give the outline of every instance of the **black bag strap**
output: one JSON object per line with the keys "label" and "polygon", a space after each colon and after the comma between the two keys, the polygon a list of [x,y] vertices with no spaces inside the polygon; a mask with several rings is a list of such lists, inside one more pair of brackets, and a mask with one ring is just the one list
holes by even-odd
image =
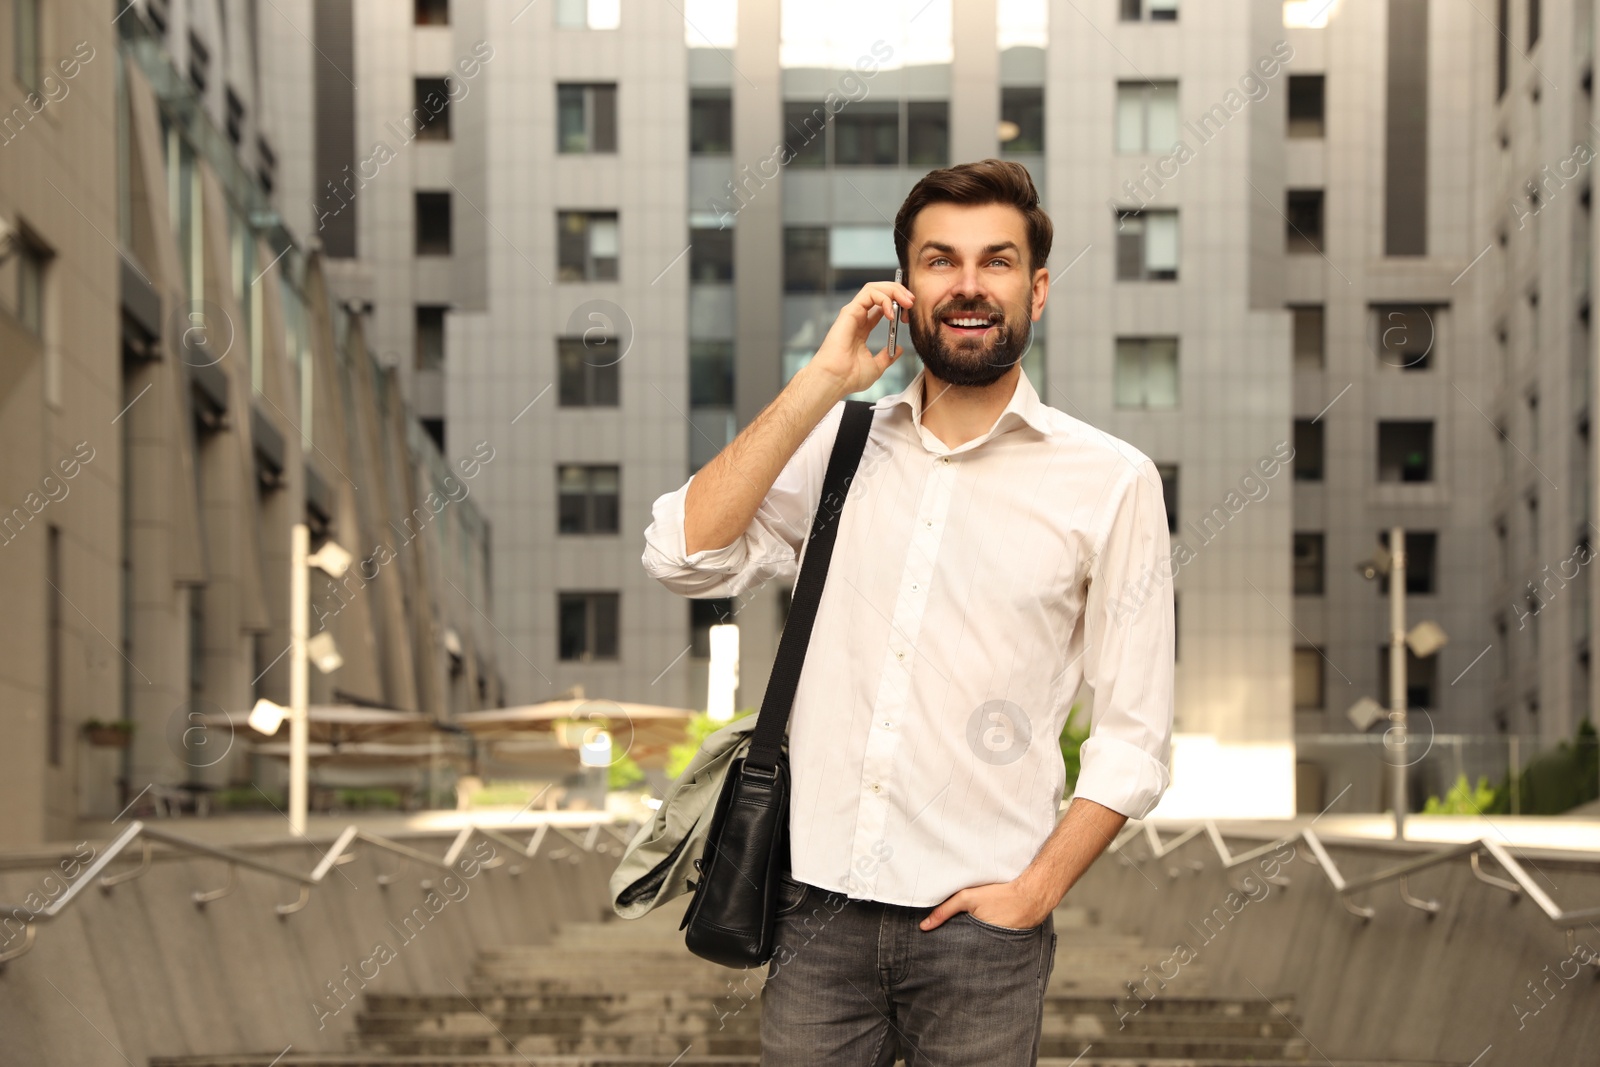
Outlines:
{"label": "black bag strap", "polygon": [[831,557],[843,508],[873,422],[872,403],[848,399],[826,471],[815,519],[788,615],[745,762],[746,771],[771,772],[775,771]]}

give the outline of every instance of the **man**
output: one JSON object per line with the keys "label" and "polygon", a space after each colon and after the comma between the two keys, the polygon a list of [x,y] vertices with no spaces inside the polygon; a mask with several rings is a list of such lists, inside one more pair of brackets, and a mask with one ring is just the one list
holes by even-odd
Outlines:
{"label": "man", "polygon": [[[1174,642],[1168,531],[1159,476],[1151,460],[1132,446],[1042,403],[1018,365],[1046,303],[1052,226],[1022,165],[990,159],[929,172],[912,190],[896,217],[895,242],[906,283],[870,282],[844,307],[814,357],[742,433],[682,487],[655,500],[642,562],[653,578],[692,598],[737,596],[797,575],[846,397],[870,388],[901,353],[868,350],[868,335],[899,301],[923,367],[904,391],[878,399],[867,446],[849,492],[789,723],[791,875],[783,884],[777,943],[762,994],[762,1064],[886,1067],[900,1054],[909,1067],[1036,1064],[1045,991],[1055,956],[1052,911],[1128,819],[1147,815],[1169,784]],[[1074,800],[1057,826],[1065,775],[1058,740],[1080,680],[1095,694]]]}

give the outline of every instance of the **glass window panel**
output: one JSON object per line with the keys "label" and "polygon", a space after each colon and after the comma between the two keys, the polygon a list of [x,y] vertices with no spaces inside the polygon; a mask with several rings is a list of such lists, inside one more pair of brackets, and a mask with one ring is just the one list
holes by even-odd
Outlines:
{"label": "glass window panel", "polygon": [[596,217],[590,219],[589,229],[590,241],[590,252],[595,258],[608,257],[616,257],[618,253],[618,223],[616,218]]}
{"label": "glass window panel", "polygon": [[949,105],[943,101],[915,101],[908,103],[907,164],[925,166],[944,166],[948,164],[949,120]]}
{"label": "glass window panel", "polygon": [[889,267],[892,272],[897,263],[892,226],[842,226],[834,226],[830,231],[829,258],[831,266],[835,268],[870,267]]}
{"label": "glass window panel", "polygon": [[597,152],[616,152],[616,86],[607,84],[592,86],[594,141],[591,150]]}
{"label": "glass window panel", "polygon": [[1179,139],[1178,130],[1178,101],[1177,84],[1173,82],[1160,82],[1153,88],[1146,88],[1149,103],[1148,114],[1146,151],[1166,154]]}
{"label": "glass window panel", "polygon": [[1146,341],[1145,382],[1145,404],[1150,407],[1175,407],[1178,402],[1178,356],[1176,339],[1157,339]]}
{"label": "glass window panel", "polygon": [[1178,266],[1177,227],[1178,221],[1176,212],[1157,212],[1149,215],[1145,246],[1145,266],[1152,271],[1176,271]]}
{"label": "glass window panel", "polygon": [[1125,154],[1143,152],[1143,118],[1142,95],[1138,85],[1122,84],[1118,86],[1117,111],[1117,151]]}

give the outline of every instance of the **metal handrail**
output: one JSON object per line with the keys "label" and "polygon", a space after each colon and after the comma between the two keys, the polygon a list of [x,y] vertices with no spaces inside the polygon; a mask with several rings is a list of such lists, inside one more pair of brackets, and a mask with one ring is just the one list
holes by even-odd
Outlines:
{"label": "metal handrail", "polygon": [[[585,852],[608,850],[607,844],[595,845],[602,827],[626,845],[637,821],[596,813],[582,839],[561,825],[541,821],[526,846],[501,829],[470,824],[460,828],[442,858],[349,824],[308,875],[263,861],[247,854],[186,838],[135,820],[104,849],[62,893],[43,908],[0,904],[0,930],[23,919],[22,945],[0,952],[0,971],[9,962],[33,950],[38,923],[56,918],[92,883],[98,882],[103,893],[109,894],[115,886],[139,878],[153,866],[153,843],[160,843],[180,851],[225,862],[228,866],[228,882],[219,889],[192,891],[191,898],[198,908],[229,894],[237,887],[237,872],[240,867],[296,884],[300,894],[294,903],[274,905],[280,920],[306,907],[313,889],[322,884],[333,869],[357,858],[350,849],[359,842],[437,870],[454,871],[468,842],[476,835],[505,846],[524,858],[535,857],[551,828]],[[140,866],[114,874],[105,873],[107,868],[136,845],[143,846]],[[481,869],[491,869],[508,863],[502,855],[479,864]],[[385,887],[397,880],[397,875],[378,874],[376,881]],[[515,876],[521,868],[513,864],[507,869]],[[420,882],[423,888],[432,888],[431,879]],[[290,839],[291,844],[305,839]]]}
{"label": "metal handrail", "polygon": [[[1366,922],[1376,915],[1376,908],[1355,903],[1353,895],[1396,881],[1402,902],[1432,916],[1440,910],[1438,901],[1418,898],[1409,891],[1408,878],[1415,873],[1463,857],[1469,858],[1474,876],[1483,883],[1510,892],[1514,903],[1523,893],[1535,902],[1551,924],[1566,932],[1569,951],[1573,949],[1576,925],[1600,917],[1600,907],[1565,910],[1549,896],[1503,843],[1486,838],[1445,846],[1354,880],[1346,880],[1320,838],[1309,826],[1236,856],[1228,848],[1215,821],[1207,819],[1188,827],[1171,840],[1163,842],[1153,822],[1134,820],[1108,846],[1107,852],[1122,854],[1130,842],[1143,836],[1154,860],[1164,858],[1195,837],[1205,832],[1225,871],[1297,840],[1304,841],[1335,891],[1342,906]],[[1486,853],[1511,877],[1506,879],[1484,872],[1479,858]],[[1600,954],[1584,962],[1596,968],[1596,976],[1600,978]],[[1286,875],[1268,879],[1280,885],[1290,884]],[[1177,878],[1181,872],[1172,866],[1168,877]],[[1199,871],[1205,865],[1195,860],[1190,867]]]}

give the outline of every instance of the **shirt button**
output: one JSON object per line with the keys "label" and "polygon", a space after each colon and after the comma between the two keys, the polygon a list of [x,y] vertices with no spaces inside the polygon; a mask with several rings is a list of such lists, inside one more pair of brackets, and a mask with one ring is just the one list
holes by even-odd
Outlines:
{"label": "shirt button", "polygon": [[940,457],[940,463],[949,464],[950,460],[948,456]]}
{"label": "shirt button", "polygon": [[892,724],[889,720],[885,720],[882,722],[882,726],[887,729],[892,729]]}
{"label": "shirt button", "polygon": [[900,650],[895,650],[895,655],[898,660],[903,660],[904,656],[904,652]]}
{"label": "shirt button", "polygon": [[871,790],[876,793],[881,792],[881,787],[879,783],[873,783],[871,786]]}
{"label": "shirt button", "polygon": [[933,526],[933,520],[929,519],[925,521],[925,525],[930,528]]}
{"label": "shirt button", "polygon": [[919,587],[917,583],[912,583],[910,587],[912,591],[918,591]]}

